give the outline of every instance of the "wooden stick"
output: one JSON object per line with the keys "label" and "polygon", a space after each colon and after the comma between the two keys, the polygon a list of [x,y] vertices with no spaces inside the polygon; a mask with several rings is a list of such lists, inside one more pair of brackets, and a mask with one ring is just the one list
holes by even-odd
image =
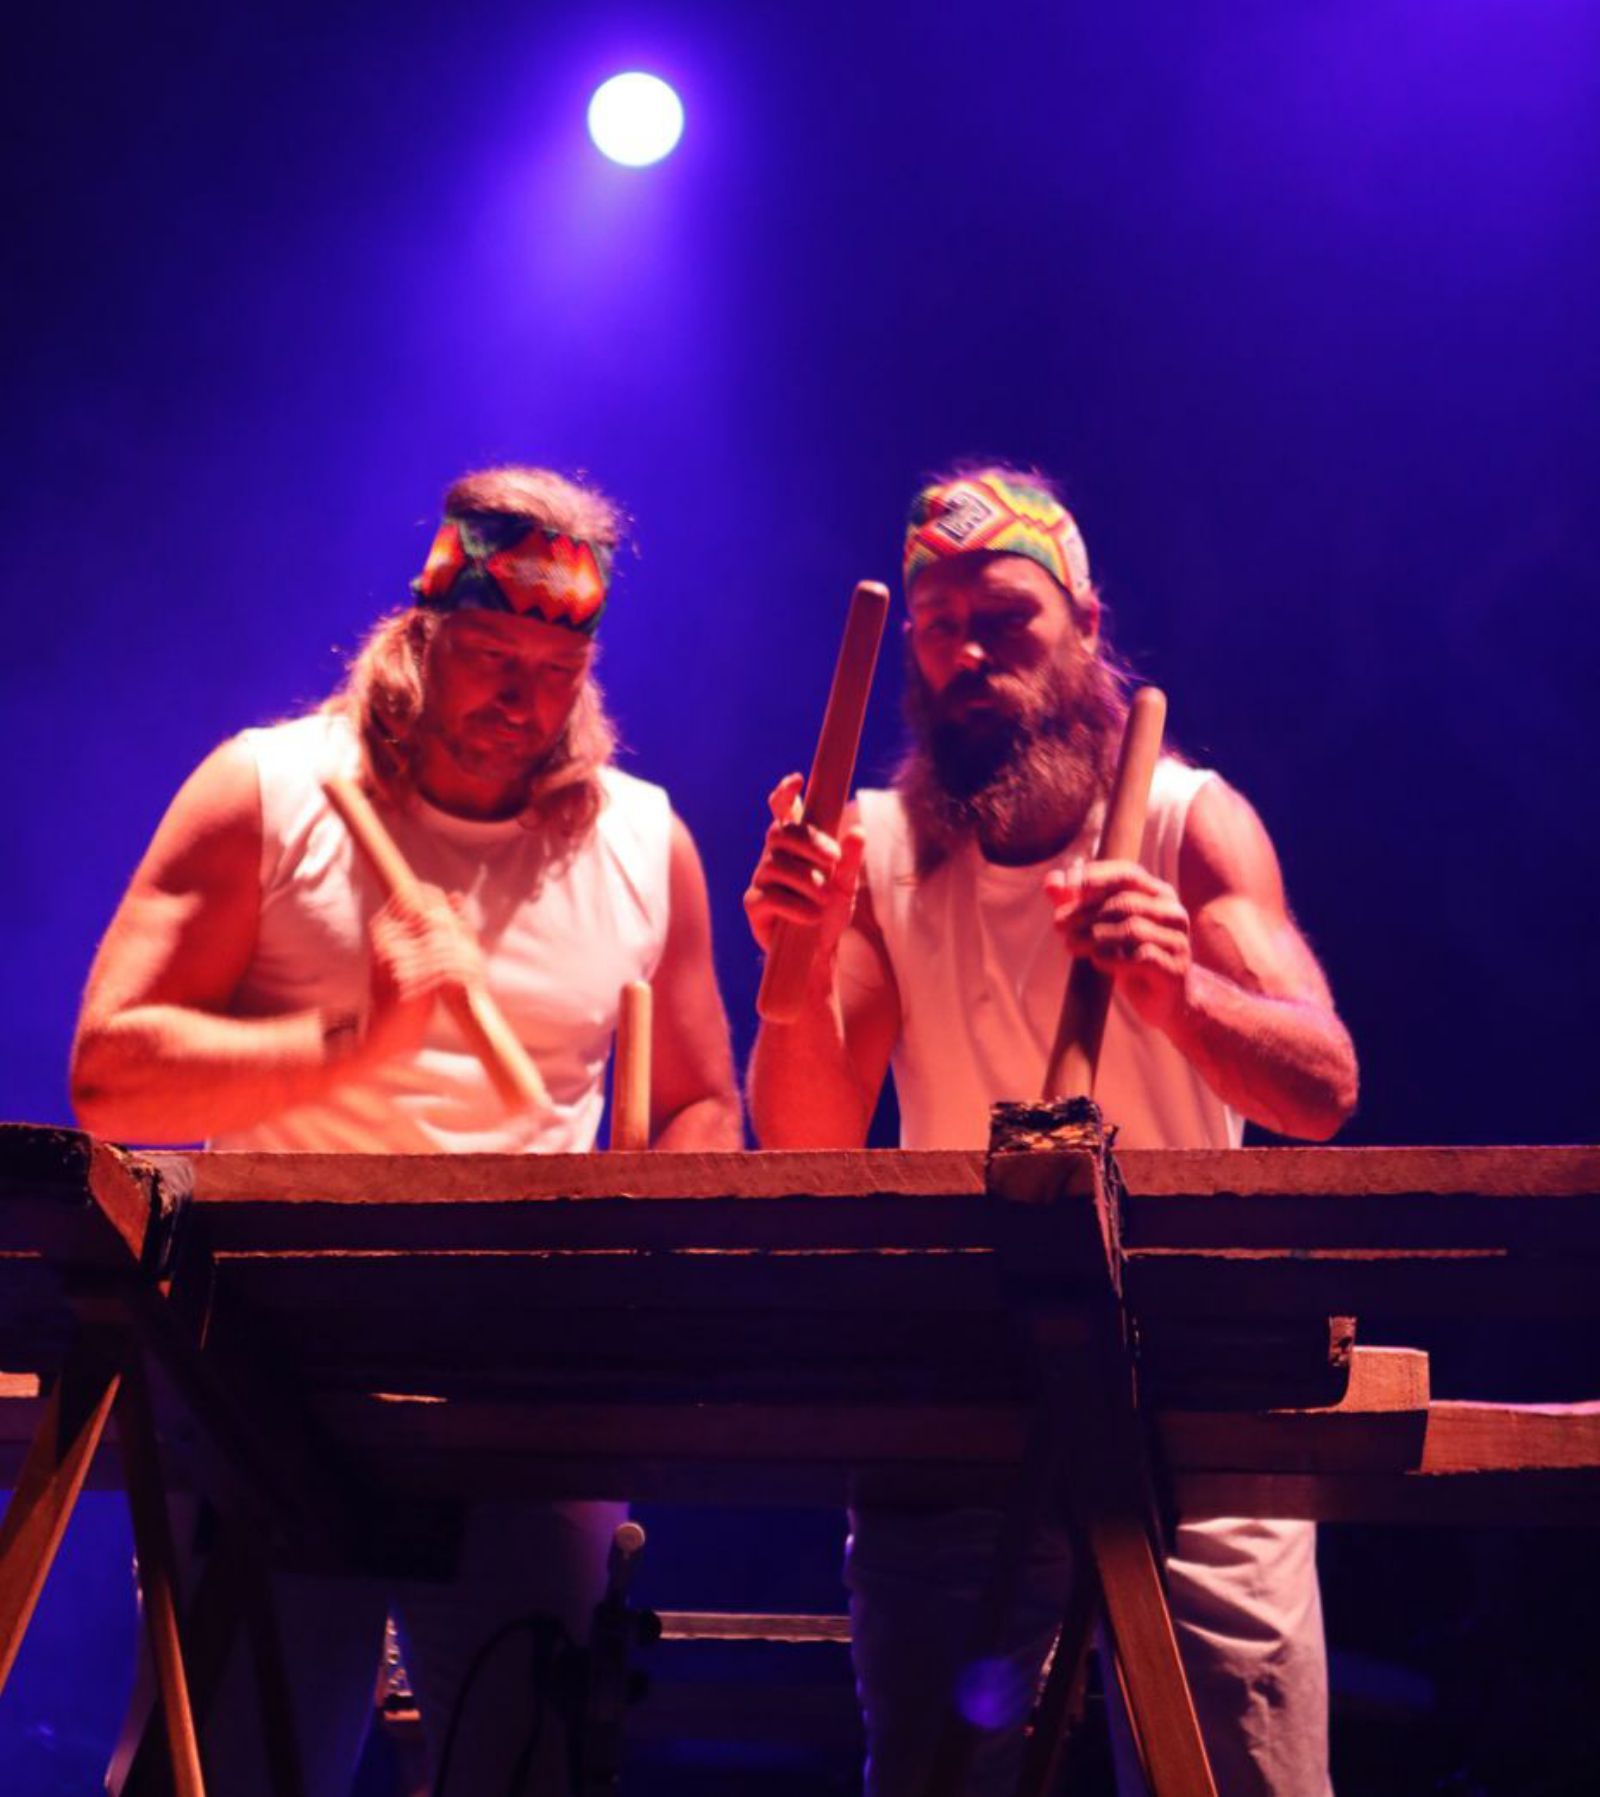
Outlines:
{"label": "wooden stick", "polygon": [[648,1149],[650,1132],[652,998],[650,985],[642,980],[628,983],[622,990],[614,1053],[610,1147],[615,1150],[634,1151]]}
{"label": "wooden stick", "polygon": [[[550,1098],[542,1076],[485,986],[478,984],[448,990],[441,996],[509,1111],[548,1109]],[[421,886],[360,786],[349,779],[332,775],[323,781],[323,790],[390,897],[418,903]]]}
{"label": "wooden stick", "polygon": [[181,1606],[176,1564],[159,1461],[154,1417],[139,1349],[131,1343],[115,1411],[136,1551],[142,1604],[165,1728],[176,1797],[203,1797],[205,1789],[178,1618]]}
{"label": "wooden stick", "polygon": [[[1165,695],[1155,687],[1145,687],[1133,694],[1096,860],[1130,860],[1138,858],[1143,837],[1151,780],[1160,754],[1167,707]],[[1073,961],[1045,1077],[1042,1096],[1048,1101],[1071,1096],[1092,1096],[1113,982],[1084,956]]]}
{"label": "wooden stick", "polygon": [[[850,790],[868,698],[889,603],[888,589],[878,582],[861,581],[853,591],[829,697],[803,801],[802,822],[832,835],[837,833]],[[757,1000],[758,1015],[775,1024],[794,1020],[803,1001],[817,942],[817,928],[781,922],[775,928]]]}

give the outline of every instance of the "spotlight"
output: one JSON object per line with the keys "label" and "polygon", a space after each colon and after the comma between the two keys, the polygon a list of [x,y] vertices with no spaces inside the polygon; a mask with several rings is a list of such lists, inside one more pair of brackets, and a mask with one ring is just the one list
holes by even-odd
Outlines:
{"label": "spotlight", "polygon": [[612,161],[638,168],[657,162],[671,152],[681,137],[684,121],[683,105],[674,90],[663,80],[645,72],[627,72],[608,79],[595,92],[588,107],[587,124],[593,143]]}

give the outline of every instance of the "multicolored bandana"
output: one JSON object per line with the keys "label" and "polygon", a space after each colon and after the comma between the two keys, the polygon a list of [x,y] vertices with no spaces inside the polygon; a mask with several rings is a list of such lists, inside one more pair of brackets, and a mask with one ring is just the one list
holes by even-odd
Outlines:
{"label": "multicolored bandana", "polygon": [[1088,595],[1091,586],[1087,550],[1073,516],[1044,488],[992,473],[976,473],[924,488],[912,502],[904,545],[903,576],[907,591],[916,575],[939,559],[972,553],[1013,554],[1033,559],[1076,599]]}
{"label": "multicolored bandana", "polygon": [[478,511],[446,515],[435,537],[422,573],[410,584],[418,605],[440,612],[480,609],[531,617],[590,636],[595,633],[605,607],[611,564],[610,547],[555,533],[516,515]]}

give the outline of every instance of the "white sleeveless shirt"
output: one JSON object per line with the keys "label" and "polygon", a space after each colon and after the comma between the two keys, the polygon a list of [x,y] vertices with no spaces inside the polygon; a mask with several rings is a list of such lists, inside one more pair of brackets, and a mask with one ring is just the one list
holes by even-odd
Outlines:
{"label": "white sleeveless shirt", "polygon": [[[916,879],[911,829],[897,793],[865,790],[857,796],[866,839],[864,874],[899,992],[903,1028],[892,1061],[900,1112],[902,1147],[918,1149],[985,1147],[990,1104],[1001,1099],[1034,1099],[1040,1090],[1071,963],[1042,887],[1047,872],[1093,852],[1104,816],[1097,806],[1076,841],[1046,863],[1022,867],[995,866],[969,840],[925,880]],[[1123,998],[1112,999],[1099,1064],[1096,1098],[1121,1147],[1233,1147],[1241,1141],[1243,1118],[1223,1103],[1163,1033],[1144,1024]],[[1157,765],[1139,860],[1175,888],[1184,828],[1192,798],[1213,775],[1164,757]]]}
{"label": "white sleeveless shirt", "polygon": [[[345,1151],[586,1151],[593,1147],[603,1106],[603,1077],[624,984],[654,975],[668,931],[671,812],[665,791],[611,768],[602,772],[603,804],[595,827],[568,858],[549,865],[543,838],[514,819],[486,822],[457,818],[419,800],[406,812],[378,805],[380,815],[417,877],[463,896],[486,962],[488,987],[550,1087],[550,1112],[509,1116],[445,1007],[436,1005],[421,1050],[258,1125],[214,1138],[213,1147]],[[323,1006],[360,1012],[370,991],[367,922],[384,900],[377,881],[322,793],[320,782],[329,773],[355,774],[360,760],[354,733],[344,720],[319,714],[241,735],[259,771],[262,815],[261,908],[255,952],[229,1008],[240,1016],[278,1015]]]}

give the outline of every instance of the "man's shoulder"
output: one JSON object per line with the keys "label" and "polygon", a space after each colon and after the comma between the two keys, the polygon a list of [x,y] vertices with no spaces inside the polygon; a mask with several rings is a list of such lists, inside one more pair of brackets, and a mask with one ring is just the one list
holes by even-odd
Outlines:
{"label": "man's shoulder", "polygon": [[356,775],[361,763],[360,744],[351,721],[336,712],[320,710],[243,731],[238,738],[255,760],[265,785],[320,786],[321,779],[330,774]]}
{"label": "man's shoulder", "polygon": [[1151,806],[1172,805],[1187,808],[1206,786],[1220,782],[1221,776],[1213,769],[1195,765],[1176,755],[1163,754],[1158,761],[1152,777],[1150,796]]}
{"label": "man's shoulder", "polygon": [[602,801],[596,827],[601,836],[616,850],[626,843],[638,845],[654,855],[667,849],[673,831],[674,813],[666,788],[607,764],[598,773]]}
{"label": "man's shoulder", "polygon": [[616,814],[628,817],[655,817],[672,812],[670,796],[663,786],[609,764],[600,769],[598,776],[603,800],[602,816]]}
{"label": "man's shoulder", "polygon": [[851,802],[851,820],[858,823],[867,834],[869,843],[877,839],[897,835],[905,830],[907,822],[903,801],[899,792],[892,789],[863,788],[856,791]]}
{"label": "man's shoulder", "polygon": [[599,777],[602,789],[608,797],[617,796],[622,798],[658,795],[656,802],[669,799],[666,789],[658,783],[652,782],[612,764],[608,763],[599,770]]}

